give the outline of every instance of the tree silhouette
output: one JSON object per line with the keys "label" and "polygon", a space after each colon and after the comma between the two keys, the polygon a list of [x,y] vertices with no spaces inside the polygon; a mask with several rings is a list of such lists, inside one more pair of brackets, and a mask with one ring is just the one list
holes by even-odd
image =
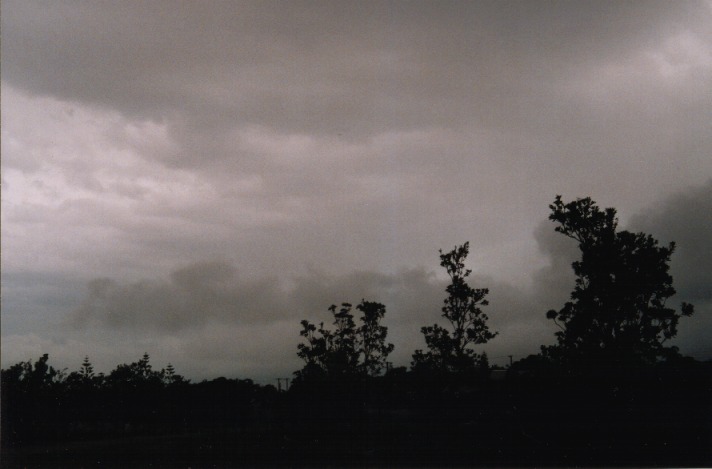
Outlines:
{"label": "tree silhouette", "polygon": [[69,388],[74,389],[80,389],[87,390],[96,388],[100,386],[104,378],[103,374],[95,375],[93,366],[90,361],[88,356],[86,356],[82,363],[79,371],[72,372],[67,376],[66,383]]}
{"label": "tree silhouette", "polygon": [[122,388],[157,388],[163,385],[164,378],[163,376],[164,372],[154,371],[150,363],[150,356],[145,352],[141,359],[130,364],[121,364],[111,371],[106,380],[110,386]]}
{"label": "tree silhouette", "polygon": [[386,344],[387,331],[387,327],[381,325],[380,321],[384,317],[386,310],[385,306],[379,303],[367,301],[363,300],[356,308],[364,314],[360,319],[363,324],[357,329],[357,338],[359,349],[363,356],[363,361],[361,366],[365,374],[373,376],[380,375],[385,367],[387,358],[394,348],[393,344]]}
{"label": "tree silhouette", "polygon": [[440,265],[444,267],[451,281],[446,290],[448,295],[442,308],[442,315],[451,325],[451,332],[439,325],[425,326],[421,330],[424,335],[429,351],[416,350],[413,356],[413,368],[460,372],[474,370],[480,363],[481,359],[470,346],[485,343],[496,336],[497,332],[490,332],[487,322],[488,317],[480,307],[489,304],[485,298],[488,293],[486,288],[476,289],[469,286],[466,280],[472,270],[466,269],[464,263],[469,251],[469,241],[460,246],[456,246],[452,251],[445,253],[440,250]]}
{"label": "tree silhouette", "polygon": [[333,376],[356,373],[358,358],[356,350],[356,326],[351,313],[351,304],[343,303],[338,312],[336,305],[332,305],[329,309],[334,318],[334,331],[325,328],[323,322],[317,326],[306,320],[301,321],[303,329],[299,334],[306,339],[306,344],[301,342],[298,346],[298,356],[306,361],[306,365],[299,376],[303,378],[325,375]]}
{"label": "tree silhouette", "polygon": [[569,301],[559,311],[551,310],[546,314],[561,330],[557,332],[558,346],[543,349],[551,356],[573,360],[584,359],[589,367],[596,363],[607,366],[613,362],[652,363],[668,351],[662,344],[676,335],[678,322],[681,316],[690,316],[693,312],[693,306],[683,302],[680,312],[666,306],[666,301],[675,294],[669,269],[670,258],[676,245],[660,246],[657,240],[648,234],[617,231],[618,221],[615,208],[602,210],[589,198],[579,199],[565,204],[558,195],[552,205],[549,219],[557,223],[556,231],[576,241],[581,252],[581,259],[571,264],[577,279]]}
{"label": "tree silhouette", "polygon": [[165,369],[163,369],[160,373],[164,385],[169,386],[177,385],[181,384],[185,384],[190,380],[186,380],[182,375],[176,373],[174,366],[169,362]]}
{"label": "tree silhouette", "polygon": [[300,334],[307,342],[298,344],[298,356],[305,361],[305,367],[297,373],[298,378],[305,379],[318,376],[371,375],[378,375],[385,366],[387,357],[393,349],[393,345],[385,343],[387,328],[379,324],[386,311],[385,306],[379,303],[364,300],[355,308],[362,313],[361,326],[357,327],[352,312],[352,305],[344,302],[338,310],[336,305],[332,305],[329,310],[333,317],[334,331],[325,328],[323,323],[316,325],[306,320],[301,321],[302,327]]}
{"label": "tree silhouette", "polygon": [[82,377],[88,380],[91,380],[94,376],[93,366],[91,364],[87,355],[85,358],[82,364],[81,368],[80,373]]}

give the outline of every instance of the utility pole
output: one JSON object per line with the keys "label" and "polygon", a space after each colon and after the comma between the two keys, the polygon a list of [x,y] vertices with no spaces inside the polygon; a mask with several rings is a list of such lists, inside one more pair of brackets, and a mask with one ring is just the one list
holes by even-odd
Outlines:
{"label": "utility pole", "polygon": [[513,355],[508,355],[510,362],[510,367],[512,366],[513,360]]}

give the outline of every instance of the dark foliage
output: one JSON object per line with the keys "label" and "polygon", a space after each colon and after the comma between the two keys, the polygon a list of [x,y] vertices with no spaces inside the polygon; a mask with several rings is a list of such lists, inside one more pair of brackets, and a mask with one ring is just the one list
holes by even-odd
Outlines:
{"label": "dark foliage", "polygon": [[324,379],[335,379],[350,376],[379,376],[387,365],[386,359],[393,349],[393,344],[386,344],[387,328],[379,324],[386,312],[385,306],[379,303],[364,300],[355,308],[362,313],[360,319],[362,324],[357,327],[352,312],[352,305],[344,302],[339,309],[333,304],[329,309],[334,319],[334,331],[325,328],[323,323],[315,325],[306,320],[301,321],[303,330],[299,334],[307,341],[298,345],[298,356],[306,362],[303,369],[295,373],[297,382]]}
{"label": "dark foliage", "polygon": [[589,198],[564,204],[558,196],[551,208],[557,231],[578,241],[583,256],[573,266],[577,279],[570,303],[547,315],[559,325],[558,344],[512,364],[503,380],[490,375],[486,354],[476,354],[471,347],[494,338],[481,307],[486,305],[487,290],[470,288],[465,279],[471,274],[463,265],[470,247],[467,243],[439,256],[451,280],[441,313],[452,329],[435,325],[422,328],[429,351],[416,350],[412,369],[390,367],[386,359],[394,347],[386,343],[387,329],[381,325],[386,306],[363,300],[356,308],[361,314],[357,325],[349,303],[331,307],[334,330],[303,320],[298,354],[306,363],[286,392],[247,380],[220,378],[191,384],[171,366],[154,371],[147,353],[134,363],[119,365],[107,375],[96,374],[87,356],[78,370],[67,374],[50,366],[46,353],[34,362],[21,362],[1,372],[2,467],[103,467],[370,466],[708,466],[712,465],[712,364],[684,357],[664,342],[675,335],[679,317],[692,314],[692,306],[684,305],[679,313],[664,304],[674,293],[668,266],[675,245],[661,246],[650,235],[618,232],[615,209],[600,210]]}
{"label": "dark foliage", "polygon": [[85,467],[90,466],[131,467],[340,466],[527,466],[531,465],[598,466],[708,466],[712,461],[709,443],[712,433],[712,364],[681,357],[632,370],[624,377],[617,375],[591,377],[573,376],[541,354],[513,363],[504,381],[494,381],[483,375],[423,374],[396,367],[379,376],[350,375],[298,384],[284,392],[246,380],[219,378],[198,383],[143,380],[149,364],[116,367],[135,371],[126,382],[103,380],[79,385],[52,372],[44,356],[34,364],[22,363],[2,371],[2,467]]}
{"label": "dark foliage", "polygon": [[490,332],[487,322],[488,318],[481,308],[489,303],[485,298],[489,290],[472,288],[467,282],[467,277],[471,274],[471,270],[465,268],[465,260],[469,252],[469,243],[467,242],[447,253],[440,252],[440,264],[446,271],[452,282],[446,288],[447,295],[442,308],[442,317],[446,319],[451,327],[450,331],[437,324],[421,328],[429,351],[416,350],[413,356],[413,368],[427,372],[448,372],[467,373],[483,368],[483,359],[469,346],[485,343],[495,337],[497,333]]}
{"label": "dark foliage", "polygon": [[675,353],[675,349],[665,349],[665,342],[675,336],[680,317],[693,315],[693,306],[683,303],[680,312],[667,306],[667,300],[675,294],[669,269],[669,264],[675,245],[662,246],[650,235],[617,230],[616,210],[612,208],[602,210],[589,198],[581,199],[565,204],[558,195],[552,205],[550,219],[558,224],[555,230],[576,241],[581,252],[581,260],[572,263],[577,282],[569,300],[560,311],[549,311],[546,315],[562,329],[557,333],[558,345],[544,350],[551,356],[568,362],[572,369],[584,370],[595,368],[627,367],[654,362]]}
{"label": "dark foliage", "polygon": [[255,396],[270,392],[274,388],[258,386],[249,380],[228,380],[221,378],[212,381],[192,384],[176,373],[172,366],[160,371],[152,370],[148,353],[135,363],[118,365],[108,376],[94,375],[89,358],[85,359],[80,370],[65,377],[48,365],[46,353],[33,365],[29,362],[20,363],[2,371],[3,431],[3,444],[14,446],[68,439],[78,440],[196,430],[206,425],[213,428],[220,422],[237,422],[241,425],[251,425],[255,416],[253,406]]}

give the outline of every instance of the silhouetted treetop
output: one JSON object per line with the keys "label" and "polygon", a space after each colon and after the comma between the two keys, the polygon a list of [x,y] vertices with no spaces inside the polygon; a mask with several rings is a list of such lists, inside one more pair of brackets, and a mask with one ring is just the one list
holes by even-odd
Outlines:
{"label": "silhouetted treetop", "polygon": [[49,354],[43,354],[34,364],[30,361],[22,362],[12,365],[8,370],[2,370],[2,382],[4,386],[12,387],[26,391],[38,391],[44,389],[48,389],[64,381],[65,375],[64,370],[58,370],[48,364]]}
{"label": "silhouetted treetop", "polygon": [[387,357],[393,350],[393,344],[386,344],[387,328],[380,323],[386,312],[385,306],[379,303],[364,300],[355,308],[362,313],[360,327],[355,324],[351,303],[343,303],[340,308],[333,304],[329,309],[333,317],[334,331],[325,328],[323,323],[316,325],[306,320],[301,321],[302,327],[300,334],[307,342],[298,344],[298,356],[305,361],[305,367],[296,373],[298,378],[307,379],[319,376],[327,376],[332,377],[348,375],[379,375],[385,367]]}
{"label": "silhouetted treetop", "polygon": [[357,331],[357,342],[359,350],[363,357],[361,365],[362,371],[366,374],[373,376],[380,375],[386,366],[388,355],[394,350],[394,344],[386,343],[387,331],[387,327],[380,324],[386,312],[385,306],[381,303],[368,301],[363,300],[356,308],[363,313],[360,319],[362,324]]}
{"label": "silhouetted treetop", "polygon": [[472,370],[477,366],[480,359],[470,346],[485,343],[496,336],[497,332],[490,332],[487,322],[489,317],[480,308],[489,304],[485,298],[489,290],[485,288],[474,289],[466,282],[472,271],[465,268],[465,260],[469,252],[469,241],[446,253],[440,250],[440,265],[444,267],[451,281],[446,290],[447,294],[442,309],[442,317],[448,321],[451,327],[451,331],[436,324],[422,328],[429,351],[416,350],[413,356],[413,366],[446,371],[461,371]]}
{"label": "silhouetted treetop", "polygon": [[554,230],[577,241],[582,257],[572,265],[577,280],[570,299],[560,311],[551,310],[546,314],[561,330],[557,332],[558,350],[568,357],[587,357],[592,359],[654,361],[664,352],[663,344],[676,335],[678,322],[681,316],[690,316],[693,312],[692,305],[683,303],[679,313],[665,304],[675,293],[672,277],[669,272],[669,262],[675,247],[674,242],[662,247],[650,234],[617,231],[618,221],[615,208],[602,210],[589,198],[579,199],[565,204],[558,195],[551,206],[550,219],[559,225]]}

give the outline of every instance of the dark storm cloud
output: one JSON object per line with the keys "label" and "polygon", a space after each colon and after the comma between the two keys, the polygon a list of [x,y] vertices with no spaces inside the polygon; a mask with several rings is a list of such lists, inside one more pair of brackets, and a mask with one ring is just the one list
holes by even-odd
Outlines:
{"label": "dark storm cloud", "polygon": [[250,279],[241,277],[233,266],[220,261],[194,263],[171,273],[168,280],[147,279],[139,282],[125,283],[107,278],[98,278],[88,283],[86,296],[73,316],[73,324],[78,327],[93,326],[136,329],[148,326],[171,331],[205,325],[212,322],[251,325],[290,320],[296,324],[304,317],[328,320],[327,308],[333,303],[351,302],[355,305],[362,299],[397,304],[397,311],[390,320],[400,322],[424,318],[427,312],[438,309],[438,301],[433,305],[434,292],[443,290],[444,286],[433,275],[417,269],[391,275],[374,272],[358,272],[337,276],[333,276],[314,271],[293,279],[287,284],[282,284],[275,278]]}
{"label": "dark storm cloud", "polygon": [[[470,240],[474,285],[491,288],[489,314],[500,335],[485,347],[490,356],[531,353],[554,338],[544,311],[562,306],[574,284],[570,267],[577,250],[546,221],[548,204],[557,192],[568,198],[591,196],[603,206],[616,206],[625,221],[652,201],[708,179],[711,173],[712,8],[708,2],[226,2],[153,1],[41,2],[8,0],[2,7],[2,177],[3,363],[13,359],[13,350],[54,351],[78,364],[86,353],[101,349],[106,363],[137,359],[146,348],[202,376],[212,377],[197,357],[221,371],[291,370],[299,319],[327,320],[329,304],[366,299],[384,302],[398,361],[407,363],[413,349],[424,346],[419,327],[438,321],[445,286],[437,267],[437,249]],[[680,298],[692,297],[700,312],[706,299],[706,272],[684,248],[691,234],[671,232],[680,245],[672,263]],[[84,322],[84,332],[53,328],[71,309]],[[679,215],[673,211],[650,228],[652,233]],[[77,286],[93,279],[85,296]],[[66,298],[57,288],[68,278]],[[50,301],[64,307],[50,315]]]}
{"label": "dark storm cloud", "polygon": [[679,334],[676,343],[685,353],[707,358],[712,357],[712,346],[709,341],[712,331],[712,179],[703,185],[689,188],[661,201],[634,217],[630,223],[631,227],[651,234],[662,242],[676,242],[676,249],[672,257],[671,270],[677,295],[671,299],[675,302],[670,306],[677,307],[683,301],[691,303],[695,306],[695,314],[690,318],[684,318],[680,321]]}
{"label": "dark storm cloud", "polygon": [[[193,360],[213,360],[220,369],[230,369],[231,359],[239,360],[243,369],[260,377],[267,362],[299,367],[294,357],[300,319],[329,323],[328,305],[349,302],[355,305],[362,299],[383,302],[388,310],[384,323],[389,327],[389,338],[396,346],[392,359],[397,364],[407,365],[414,350],[424,346],[420,327],[442,322],[440,310],[447,282],[435,270],[411,269],[394,274],[360,271],[337,276],[314,270],[281,283],[276,279],[252,279],[240,276],[236,268],[224,262],[199,262],[172,272],[166,280],[150,280],[125,284],[110,279],[97,279],[89,284],[89,292],[73,319],[79,330],[120,330],[134,334],[146,329],[160,331],[165,337],[155,344],[170,341],[169,336],[180,337],[180,352],[190,355]],[[560,308],[568,298],[575,281],[570,264],[580,256],[575,242],[554,231],[555,223],[543,219],[535,231],[535,239],[548,264],[536,270],[529,287],[519,286],[476,273],[469,282],[477,288],[488,288],[490,305],[485,308],[492,330],[499,332],[497,338],[477,349],[488,352],[494,363],[506,363],[509,355],[519,358],[538,351],[540,346],[554,343],[554,327],[545,317],[547,309]],[[703,357],[711,354],[706,339],[711,328],[709,284],[705,282],[710,246],[709,219],[712,182],[663,201],[645,214],[631,218],[632,229],[642,229],[665,241],[675,237],[679,247],[672,261],[678,300],[698,303],[697,316],[682,320],[677,344],[684,352]],[[199,367],[188,360],[186,367]],[[163,349],[174,350],[168,344]]]}
{"label": "dark storm cloud", "polygon": [[14,272],[2,272],[2,311],[20,311],[20,315],[2,314],[2,326],[8,330],[19,330],[23,331],[40,329],[47,324],[55,325],[68,311],[75,307],[82,298],[82,280],[71,275],[41,272]]}
{"label": "dark storm cloud", "polygon": [[572,263],[580,258],[580,252],[576,242],[555,231],[555,225],[552,221],[544,220],[537,227],[534,233],[538,248],[548,261],[548,265],[537,270],[534,275],[533,282],[537,298],[541,301],[546,301],[549,305],[547,309],[558,309],[563,303],[569,299],[569,294],[574,287],[575,277],[572,268]]}
{"label": "dark storm cloud", "polygon": [[275,368],[290,374],[298,365],[295,353],[301,319],[329,324],[333,321],[328,312],[329,305],[349,302],[355,305],[363,299],[385,303],[388,311],[385,323],[390,327],[390,340],[398,345],[394,358],[404,364],[409,360],[414,340],[420,340],[419,327],[438,318],[444,283],[420,268],[390,275],[373,272],[357,272],[336,276],[313,271],[282,284],[273,279],[249,280],[238,275],[235,268],[223,262],[200,262],[172,272],[168,280],[148,280],[132,283],[124,283],[109,279],[96,279],[89,283],[86,296],[71,318],[69,334],[80,331],[92,335],[118,332],[135,338],[147,331],[154,331],[154,347],[167,348],[177,340],[181,345],[175,352],[196,359],[224,362],[220,369],[229,369],[229,363],[237,360],[243,370],[259,375]]}
{"label": "dark storm cloud", "polygon": [[705,184],[687,189],[659,202],[632,219],[630,225],[635,228],[652,234],[663,242],[675,242],[676,246],[671,265],[679,297],[712,301],[712,179]]}
{"label": "dark storm cloud", "polygon": [[97,279],[89,282],[87,296],[73,318],[75,324],[85,326],[96,321],[110,327],[142,328],[147,326],[172,331],[203,324],[215,320],[246,324],[271,322],[285,311],[276,279],[264,279],[257,281],[241,281],[233,268],[223,262],[205,262],[191,265],[173,272],[168,281],[148,280],[125,284],[106,278]]}
{"label": "dark storm cloud", "polygon": [[[202,174],[216,195],[201,202],[206,192],[197,193],[187,208],[150,199],[150,190],[134,180],[103,184],[86,157],[63,169],[68,182],[102,193],[129,194],[153,205],[162,218],[175,209],[173,220],[208,217],[222,225],[252,218],[262,225],[278,219],[277,233],[308,233],[315,212],[334,228],[354,223],[358,231],[372,232],[398,216],[409,258],[427,242],[435,246],[453,239],[433,227],[454,226],[457,219],[475,225],[478,217],[462,200],[479,200],[478,211],[530,213],[542,195],[574,189],[590,194],[606,185],[616,197],[639,202],[647,199],[636,187],[656,183],[669,191],[677,179],[695,178],[707,166],[711,75],[709,9],[705,3],[531,2],[508,4],[477,2],[379,2],[354,4],[350,2],[212,2],[208,5],[186,2],[55,2],[48,4],[9,1],[3,7],[3,82],[32,95],[46,95],[124,115],[132,124],[150,118],[164,133],[167,145],[138,147],[138,157]],[[126,230],[128,238],[153,237],[162,230],[150,225]],[[476,229],[483,242],[514,223]],[[127,135],[111,128],[112,143],[126,146]],[[357,231],[342,229],[332,239],[350,240]],[[318,255],[319,241],[296,249]],[[472,237],[470,225],[453,238]],[[674,165],[673,161],[684,156],[692,165]],[[205,209],[221,202],[223,211]]]}
{"label": "dark storm cloud", "polygon": [[[694,304],[697,312],[690,318],[681,318],[678,335],[674,342],[684,353],[700,358],[712,358],[712,348],[709,344],[709,337],[712,332],[712,281],[709,274],[712,270],[712,179],[703,185],[692,187],[659,201],[632,217],[618,210],[619,217],[630,219],[627,223],[620,225],[621,230],[641,231],[651,235],[663,244],[675,241],[676,247],[670,263],[676,295],[669,300],[669,306],[678,309],[683,301]],[[581,257],[576,242],[554,231],[555,224],[550,221],[542,221],[534,233],[540,250],[549,259],[549,265],[535,272],[532,286],[522,311],[532,311],[532,305],[537,305],[542,318],[545,310],[562,308],[574,287],[574,276],[571,264]],[[549,336],[547,343],[553,343],[553,329],[548,326]]]}
{"label": "dark storm cloud", "polygon": [[11,84],[31,91],[119,110],[129,115],[171,120],[177,115],[187,116],[186,127],[174,126],[175,137],[187,130],[208,136],[237,124],[267,125],[286,133],[320,133],[364,135],[382,128],[403,129],[434,125],[460,125],[477,120],[490,124],[538,122],[543,106],[552,111],[550,99],[563,97],[561,87],[575,69],[584,72],[610,61],[626,60],[631,53],[653,47],[661,35],[673,34],[704,8],[704,4],[589,2],[567,4],[532,2],[503,5],[483,2],[462,3],[334,2],[285,3],[255,2],[212,2],[208,5],[189,2],[51,3],[5,2],[3,18],[3,78]]}
{"label": "dark storm cloud", "polygon": [[[392,358],[398,363],[407,364],[414,349],[424,347],[420,327],[442,322],[441,308],[445,293],[446,281],[423,269],[413,269],[394,274],[361,271],[338,276],[314,272],[295,278],[287,285],[280,285],[274,279],[250,280],[241,279],[233,267],[221,262],[204,262],[188,266],[172,273],[169,281],[147,280],[126,285],[110,279],[97,279],[89,283],[86,297],[72,318],[73,327],[82,330],[109,330],[141,331],[147,328],[167,334],[182,334],[190,330],[196,346],[205,354],[216,354],[222,348],[214,343],[216,328],[224,327],[238,335],[243,347],[258,350],[263,347],[289,349],[289,357],[298,340],[299,320],[305,319],[330,325],[333,320],[327,310],[331,304],[350,303],[355,306],[363,299],[386,304],[387,314],[383,323],[389,327],[389,338],[397,347]],[[488,288],[490,305],[485,308],[493,329],[501,333],[497,341],[480,348],[499,358],[511,354],[522,356],[537,352],[539,345],[551,342],[551,329],[544,318],[545,299],[539,294],[482,276],[474,276],[470,282],[478,288]],[[260,328],[267,330],[275,327],[285,328],[293,333],[266,342]]]}
{"label": "dark storm cloud", "polygon": [[[160,218],[191,225],[170,227],[168,233],[193,233],[200,220],[226,231],[250,219],[258,233],[238,237],[251,247],[255,238],[284,238],[285,231],[305,240],[293,250],[319,256],[319,245],[344,254],[343,244],[354,246],[354,258],[369,259],[363,246],[387,225],[395,226],[388,235],[402,240],[400,258],[415,259],[415,250],[473,236],[473,230],[484,245],[508,229],[507,238],[523,231],[513,218],[530,213],[542,195],[576,188],[589,193],[610,185],[618,197],[639,201],[647,197],[635,188],[655,181],[668,191],[676,178],[695,177],[705,165],[709,105],[708,23],[709,9],[704,3],[647,2],[516,3],[322,3],[212,2],[208,6],[188,2],[38,3],[9,1],[3,9],[3,81],[19,89],[122,113],[130,119],[155,118],[170,144],[140,147],[139,158],[174,164],[206,177],[201,183],[214,191],[201,191],[175,203],[151,198],[150,188],[135,183],[136,178],[103,184],[86,156],[63,170],[70,184],[94,189],[98,196],[128,194],[142,202],[141,219],[124,223],[124,236],[139,246],[158,242],[172,253],[187,250],[183,242],[161,236]],[[126,145],[126,133],[111,128],[112,144]],[[661,81],[658,61],[680,76]],[[694,162],[689,168],[670,163],[681,155]],[[438,227],[461,227],[455,236]],[[631,177],[639,178],[639,185],[628,184]],[[479,223],[485,210],[488,223]]]}

